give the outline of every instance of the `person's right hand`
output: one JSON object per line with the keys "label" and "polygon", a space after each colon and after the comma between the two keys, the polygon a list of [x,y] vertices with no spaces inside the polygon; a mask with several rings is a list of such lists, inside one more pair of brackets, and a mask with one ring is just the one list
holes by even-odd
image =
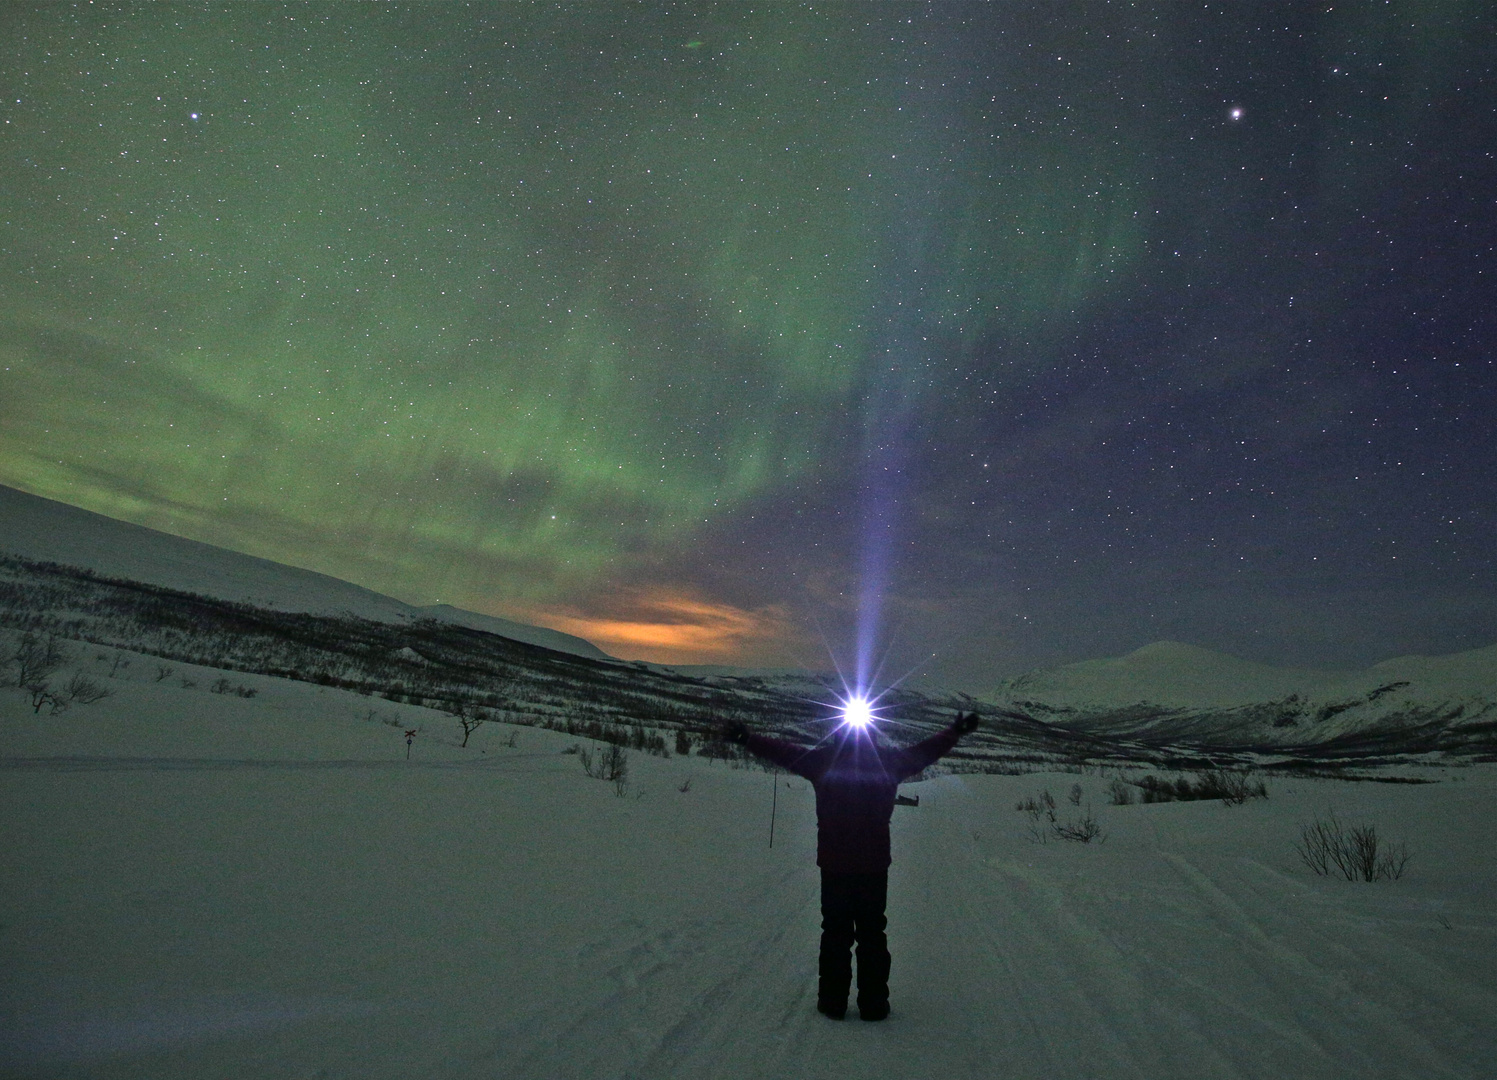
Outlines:
{"label": "person's right hand", "polygon": [[978,716],[975,712],[963,714],[959,713],[952,726],[960,734],[968,734],[976,730],[978,726]]}

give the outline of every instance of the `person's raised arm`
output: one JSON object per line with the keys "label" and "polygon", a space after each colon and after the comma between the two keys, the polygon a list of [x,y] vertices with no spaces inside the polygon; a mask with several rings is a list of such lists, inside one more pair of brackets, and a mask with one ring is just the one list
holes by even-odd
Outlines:
{"label": "person's raised arm", "polygon": [[778,739],[752,732],[740,721],[733,721],[724,729],[724,738],[731,742],[743,746],[750,752],[786,770],[808,779],[815,779],[810,774],[814,770],[811,752],[801,746]]}
{"label": "person's raised arm", "polygon": [[962,735],[968,734],[976,729],[979,720],[976,713],[959,714],[952,725],[944,730],[901,751],[903,763],[899,771],[902,778],[916,774],[952,750]]}

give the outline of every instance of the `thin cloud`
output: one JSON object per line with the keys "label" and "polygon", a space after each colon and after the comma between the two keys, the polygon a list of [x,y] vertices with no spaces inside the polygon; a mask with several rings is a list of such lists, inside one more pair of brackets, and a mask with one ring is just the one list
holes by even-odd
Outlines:
{"label": "thin cloud", "polygon": [[615,656],[672,664],[723,663],[755,665],[791,662],[800,651],[804,638],[778,605],[749,609],[672,592],[648,592],[612,598],[606,613],[536,611],[531,617],[555,629],[583,637]]}

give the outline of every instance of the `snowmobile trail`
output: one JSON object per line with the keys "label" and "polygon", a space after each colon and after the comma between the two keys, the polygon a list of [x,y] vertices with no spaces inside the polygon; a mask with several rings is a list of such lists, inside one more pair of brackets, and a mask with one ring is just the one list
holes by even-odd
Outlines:
{"label": "snowmobile trail", "polygon": [[789,866],[772,877],[739,890],[734,904],[712,917],[658,932],[635,926],[633,935],[617,929],[581,950],[574,960],[584,973],[581,983],[571,982],[567,1001],[548,1002],[527,1024],[528,1034],[487,1060],[474,1062],[453,1076],[652,1077],[693,1076],[744,1075],[741,1061],[714,1061],[713,1049],[753,1034],[742,1027],[744,1019],[782,1013],[793,1017],[805,1011],[785,1004],[805,994],[807,968],[788,959],[805,956],[807,928],[814,916],[814,879],[803,866]]}
{"label": "snowmobile trail", "polygon": [[[1119,825],[1110,844],[1033,843],[1000,806],[973,798],[959,779],[927,785],[916,832],[905,851],[904,897],[914,890],[936,898],[937,909],[910,920],[914,935],[896,961],[895,998],[901,999],[900,970],[932,967],[965,1021],[959,1025],[968,1043],[986,1044],[1006,1077],[1041,1077],[1084,1064],[1083,1075],[1258,1077],[1435,1076],[1477,1078],[1490,1066],[1492,992],[1413,949],[1376,934],[1361,942],[1306,900],[1302,886],[1249,860],[1191,856],[1136,844]],[[958,1062],[947,1061],[946,1074],[964,1075]],[[972,839],[986,827],[987,843]]]}

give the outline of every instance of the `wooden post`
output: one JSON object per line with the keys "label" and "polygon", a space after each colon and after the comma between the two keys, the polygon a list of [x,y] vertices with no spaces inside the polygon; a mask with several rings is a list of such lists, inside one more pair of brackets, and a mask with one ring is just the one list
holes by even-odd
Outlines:
{"label": "wooden post", "polygon": [[769,836],[769,846],[772,850],[773,845],[775,824],[777,805],[777,791],[778,787],[777,778],[777,770],[772,770],[772,785],[773,783],[771,825]]}

